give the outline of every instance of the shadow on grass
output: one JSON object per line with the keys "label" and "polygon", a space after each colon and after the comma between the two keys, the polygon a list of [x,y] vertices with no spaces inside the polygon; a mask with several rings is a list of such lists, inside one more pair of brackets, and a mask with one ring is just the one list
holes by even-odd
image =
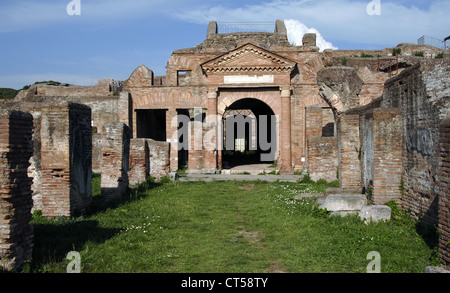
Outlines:
{"label": "shadow on grass", "polygon": [[56,220],[47,220],[42,218],[34,219],[33,228],[34,226],[34,240],[33,255],[31,265],[32,271],[38,272],[42,270],[43,265],[50,263],[61,262],[66,256],[69,251],[81,251],[86,242],[102,243],[118,233],[120,229],[99,228],[97,221],[70,219],[61,218]]}
{"label": "shadow on grass", "polygon": [[[84,217],[67,219],[63,217],[53,220],[46,219],[38,215],[34,215],[31,223],[34,229],[34,243],[32,260],[30,266],[31,272],[40,272],[45,271],[45,265],[48,264],[61,262],[65,259],[68,252],[73,251],[81,251],[87,242],[92,242],[98,244],[102,243],[118,234],[121,230],[117,228],[99,228],[98,221],[86,219]],[[121,197],[108,198],[104,197],[98,192],[95,195],[95,190],[100,190],[100,175],[93,176],[93,190],[94,194],[90,209],[86,215],[87,217],[109,209],[114,209],[120,206],[148,196],[148,191],[164,184],[167,180],[163,180],[156,182],[151,178],[132,189],[128,189],[125,195]]]}
{"label": "shadow on grass", "polygon": [[92,184],[93,194],[92,201],[87,215],[93,215],[104,211],[108,209],[114,209],[120,206],[131,202],[137,200],[144,198],[149,195],[147,192],[168,182],[170,182],[170,179],[163,177],[159,182],[155,182],[154,178],[150,177],[146,181],[139,184],[133,188],[128,187],[126,194],[122,196],[118,196],[110,197],[101,195],[100,180],[100,175],[96,174],[93,178]]}

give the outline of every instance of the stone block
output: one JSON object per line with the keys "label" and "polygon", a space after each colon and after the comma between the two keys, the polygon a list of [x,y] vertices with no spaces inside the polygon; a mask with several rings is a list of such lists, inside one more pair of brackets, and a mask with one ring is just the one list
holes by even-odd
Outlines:
{"label": "stone block", "polygon": [[441,267],[435,267],[427,266],[424,271],[426,273],[450,273],[450,271],[445,269]]}
{"label": "stone block", "polygon": [[321,209],[325,209],[325,208],[329,211],[333,212],[350,211],[360,211],[363,206],[367,204],[367,200],[365,195],[359,194],[329,194],[325,199],[322,204],[318,207]]}
{"label": "stone block", "polygon": [[367,205],[362,207],[361,211],[359,213],[360,219],[368,223],[372,221],[378,222],[379,221],[389,221],[391,217],[391,208],[387,206],[383,205]]}

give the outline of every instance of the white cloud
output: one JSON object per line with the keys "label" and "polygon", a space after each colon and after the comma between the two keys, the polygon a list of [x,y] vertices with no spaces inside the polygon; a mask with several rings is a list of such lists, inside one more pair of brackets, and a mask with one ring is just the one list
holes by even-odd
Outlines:
{"label": "white cloud", "polygon": [[320,33],[319,31],[314,28],[309,28],[304,24],[297,20],[291,19],[285,21],[285,25],[287,30],[287,34],[289,42],[297,46],[302,46],[302,39],[305,33],[316,33],[316,42],[317,46],[322,51],[326,49],[339,49],[330,42],[327,42]]}
{"label": "white cloud", "polygon": [[367,7],[371,0],[298,0],[294,1],[273,0],[264,3],[237,7],[229,7],[218,5],[198,8],[192,7],[180,11],[173,16],[188,22],[205,24],[212,20],[220,22],[273,22],[277,19],[295,19],[309,27],[315,27],[324,38],[335,43],[341,42],[349,44],[364,44],[375,47],[388,45],[395,46],[401,42],[415,42],[423,35],[428,35],[438,38],[443,38],[447,36],[450,19],[447,14],[450,9],[450,0],[436,0],[426,8],[419,8],[413,4],[421,1],[409,1],[408,5],[389,0],[381,0],[381,15],[367,15]]}

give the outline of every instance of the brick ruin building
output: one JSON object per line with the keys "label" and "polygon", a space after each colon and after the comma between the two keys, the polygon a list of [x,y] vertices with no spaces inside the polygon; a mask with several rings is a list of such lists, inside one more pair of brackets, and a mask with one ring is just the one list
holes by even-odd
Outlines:
{"label": "brick ruin building", "polygon": [[[18,238],[12,233],[0,233],[0,256],[14,254],[10,245],[22,241],[25,248],[16,257],[19,261],[29,254],[30,231],[27,227],[31,210],[41,210],[45,217],[72,216],[85,213],[91,201],[91,173],[101,173],[101,190],[104,197],[123,194],[127,188],[144,181],[149,175],[158,179],[185,167],[188,173],[219,173],[238,164],[275,163],[281,174],[308,172],[312,179],[339,180],[342,188],[358,189],[367,194],[372,204],[383,204],[393,199],[414,218],[439,229],[439,245],[443,266],[450,265],[449,241],[450,237],[449,195],[450,171],[449,152],[450,144],[449,55],[445,52],[442,58],[435,58],[442,51],[430,46],[402,43],[396,47],[402,52],[393,57],[393,47],[382,50],[327,50],[319,52],[315,34],[306,34],[300,47],[289,43],[284,21],[278,20],[273,33],[262,32],[218,33],[218,23],[209,22],[205,41],[195,47],[173,51],[167,65],[166,76],[156,76],[144,65],[140,65],[121,86],[110,80],[101,80],[94,86],[36,84],[18,94],[14,100],[2,103],[1,109],[11,109],[3,115],[32,121],[33,134],[28,136],[33,149],[27,172],[33,183],[22,173],[15,172],[11,184],[23,181],[24,190],[29,183],[32,192],[19,191],[17,199],[24,203],[24,210],[12,211],[5,207],[14,201],[14,189],[5,183],[0,191],[0,208],[2,220],[2,225],[7,225],[19,217],[25,234]],[[0,128],[14,134],[14,126],[2,117]],[[8,154],[8,142],[2,142],[2,158],[16,157]],[[8,173],[13,163],[9,160],[1,164],[4,175]],[[425,57],[413,56],[416,51],[424,52]]]}

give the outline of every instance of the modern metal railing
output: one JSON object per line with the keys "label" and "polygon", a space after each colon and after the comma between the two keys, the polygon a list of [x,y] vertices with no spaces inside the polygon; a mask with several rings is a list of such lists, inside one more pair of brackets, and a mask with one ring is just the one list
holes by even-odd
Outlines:
{"label": "modern metal railing", "polygon": [[438,48],[447,50],[450,49],[450,46],[448,46],[445,44],[447,43],[442,40],[428,36],[425,35],[420,38],[419,38],[417,43],[420,45],[430,45]]}

